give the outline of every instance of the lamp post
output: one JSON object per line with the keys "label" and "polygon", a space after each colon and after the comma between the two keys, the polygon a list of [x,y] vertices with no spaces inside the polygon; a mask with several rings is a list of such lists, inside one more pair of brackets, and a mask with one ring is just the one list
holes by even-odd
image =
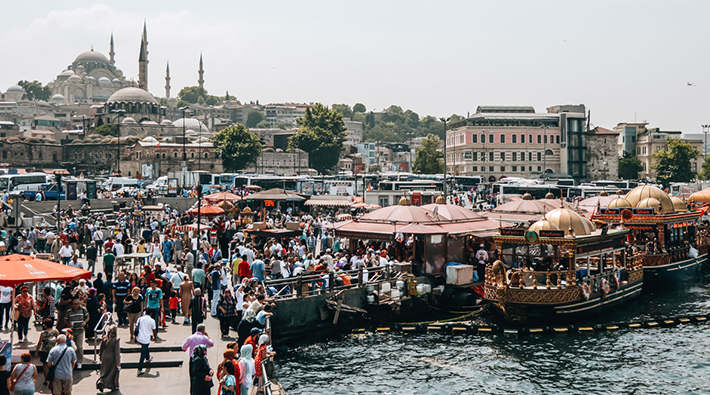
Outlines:
{"label": "lamp post", "polygon": [[186,150],[186,112],[189,108],[188,106],[184,106],[179,109],[182,110],[183,116],[183,137],[182,141],[183,149],[183,164],[182,162],[183,170],[183,188],[185,188],[186,184],[187,161]]}
{"label": "lamp post", "polygon": [[483,161],[482,176],[483,180],[482,180],[484,184],[487,184],[488,180],[485,175],[486,171],[487,171],[486,166],[486,145],[485,147],[487,137],[485,128],[484,130],[483,128],[481,136],[481,140],[483,145],[483,153],[482,151]]}
{"label": "lamp post", "polygon": [[110,111],[111,113],[118,114],[114,120],[118,120],[117,125],[117,172],[120,176],[121,173],[120,166],[120,137],[121,139],[120,130],[120,117],[124,116],[125,114],[125,110],[121,109],[115,109]]}
{"label": "lamp post", "polygon": [[444,126],[444,141],[445,139],[444,148],[444,198],[448,203],[448,196],[447,173],[447,145],[448,141],[447,130],[447,123],[450,119],[450,117],[442,117],[438,119],[443,122]]}
{"label": "lamp post", "polygon": [[703,129],[704,137],[703,156],[704,161],[705,161],[707,153],[707,139],[708,133],[710,130],[710,125],[701,125]]}

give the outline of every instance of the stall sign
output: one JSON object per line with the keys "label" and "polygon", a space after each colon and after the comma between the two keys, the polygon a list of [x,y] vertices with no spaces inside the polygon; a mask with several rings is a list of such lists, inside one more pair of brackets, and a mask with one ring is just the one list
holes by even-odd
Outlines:
{"label": "stall sign", "polygon": [[668,229],[676,228],[689,227],[694,225],[694,222],[692,221],[683,221],[685,222],[680,222],[668,224]]}
{"label": "stall sign", "polygon": [[272,200],[264,200],[264,206],[267,207],[273,207],[275,206],[275,202]]}
{"label": "stall sign", "polygon": [[652,215],[655,213],[654,208],[633,208],[632,211],[633,214],[642,215]]}
{"label": "stall sign", "polygon": [[601,208],[600,210],[600,214],[605,215],[619,215],[621,211],[621,209],[617,208]]}
{"label": "stall sign", "polygon": [[542,237],[552,238],[555,237],[559,238],[560,237],[564,237],[564,231],[558,230],[540,230],[539,232],[539,236]]}
{"label": "stall sign", "polygon": [[625,240],[623,237],[618,239],[614,240],[601,244],[594,244],[583,246],[577,247],[577,254],[593,251],[598,251],[610,248],[617,248],[623,246]]}
{"label": "stall sign", "polygon": [[504,228],[505,229],[500,229],[500,234],[503,236],[525,236],[525,231],[524,229],[520,229]]}

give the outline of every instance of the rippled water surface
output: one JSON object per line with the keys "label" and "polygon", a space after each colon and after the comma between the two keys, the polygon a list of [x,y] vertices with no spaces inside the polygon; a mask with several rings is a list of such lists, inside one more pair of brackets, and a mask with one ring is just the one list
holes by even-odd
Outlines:
{"label": "rippled water surface", "polygon": [[[527,336],[523,337],[470,335],[418,334],[380,334],[350,335],[323,343],[281,350],[277,358],[277,373],[288,394],[481,394],[710,394],[710,324],[688,324],[670,328],[624,330],[605,333]],[[638,300],[616,312],[597,318],[598,322],[633,321],[646,318],[710,312],[710,285],[700,283],[687,285],[686,289],[671,290],[655,295],[645,294]]]}

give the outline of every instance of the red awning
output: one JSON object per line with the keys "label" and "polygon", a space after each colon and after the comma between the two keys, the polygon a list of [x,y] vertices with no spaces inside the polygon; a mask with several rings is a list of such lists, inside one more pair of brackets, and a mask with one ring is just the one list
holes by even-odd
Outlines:
{"label": "red awning", "polygon": [[[200,210],[200,214],[202,215],[209,216],[223,215],[225,212],[222,208],[215,206],[208,205],[206,206],[202,206]],[[199,212],[196,208],[188,211],[188,213],[195,215]]]}
{"label": "red awning", "polygon": [[15,286],[22,283],[54,280],[57,281],[71,281],[82,278],[87,279],[91,279],[91,272],[89,271],[62,264],[25,255],[14,254],[0,258],[0,285],[5,286]]}

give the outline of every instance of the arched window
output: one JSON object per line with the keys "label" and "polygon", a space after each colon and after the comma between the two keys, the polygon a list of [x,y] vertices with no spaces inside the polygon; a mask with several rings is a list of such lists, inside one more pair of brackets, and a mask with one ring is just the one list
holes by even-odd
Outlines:
{"label": "arched window", "polygon": [[208,158],[208,153],[205,153],[204,156],[204,158]]}
{"label": "arched window", "polygon": [[174,152],[174,158],[177,158],[178,156],[177,152]]}
{"label": "arched window", "polygon": [[166,158],[166,154],[164,152],[162,155],[163,160],[164,159]]}
{"label": "arched window", "polygon": [[524,144],[526,139],[525,140],[525,136],[526,135],[522,134],[520,136],[521,143]]}
{"label": "arched window", "polygon": [[501,134],[499,139],[501,144],[502,144],[506,143],[505,134]]}
{"label": "arched window", "polygon": [[193,152],[191,152],[191,158],[194,158],[195,157],[195,153]]}
{"label": "arched window", "polygon": [[545,151],[545,155],[554,155],[554,152],[552,150],[548,149]]}
{"label": "arched window", "polygon": [[512,137],[512,142],[513,144],[517,143],[517,135],[513,134]]}

